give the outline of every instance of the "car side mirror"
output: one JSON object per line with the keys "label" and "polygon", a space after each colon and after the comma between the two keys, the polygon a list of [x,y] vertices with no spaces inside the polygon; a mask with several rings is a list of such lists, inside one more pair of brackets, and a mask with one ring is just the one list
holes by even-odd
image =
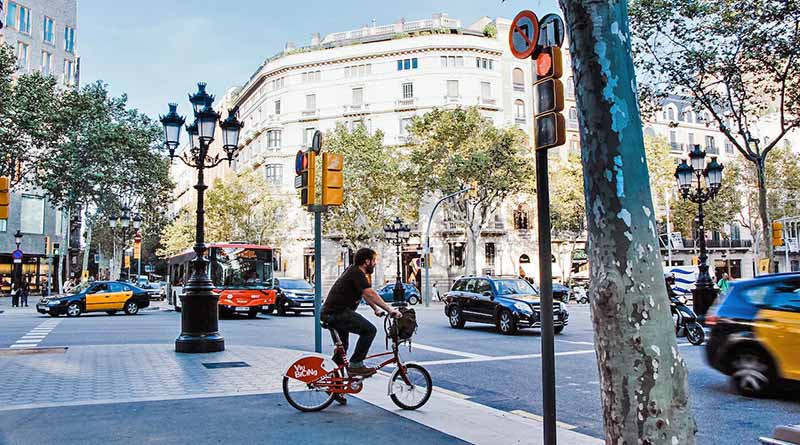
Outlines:
{"label": "car side mirror", "polygon": [[494,297],[491,291],[484,291],[482,294],[483,296],[488,297],[491,299],[494,299]]}

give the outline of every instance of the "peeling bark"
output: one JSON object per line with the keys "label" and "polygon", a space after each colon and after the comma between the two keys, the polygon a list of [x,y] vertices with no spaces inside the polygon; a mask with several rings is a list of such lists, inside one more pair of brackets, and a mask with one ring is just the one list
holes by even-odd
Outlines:
{"label": "peeling bark", "polygon": [[600,379],[606,444],[694,444],[695,423],[691,414],[687,390],[687,367],[678,352],[664,281],[649,183],[631,53],[626,2],[587,0],[559,0],[567,23],[579,114],[585,194],[589,236],[588,245],[592,318]]}

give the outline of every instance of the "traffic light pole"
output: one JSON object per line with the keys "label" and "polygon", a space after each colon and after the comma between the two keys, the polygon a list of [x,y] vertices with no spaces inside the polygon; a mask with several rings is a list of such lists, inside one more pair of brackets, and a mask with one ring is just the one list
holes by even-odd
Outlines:
{"label": "traffic light pole", "polygon": [[322,215],[328,208],[324,206],[314,205],[308,207],[314,214],[314,231],[315,235],[314,244],[314,297],[315,335],[315,350],[318,354],[322,352],[322,334],[320,322],[321,311],[322,289],[321,255],[322,245]]}

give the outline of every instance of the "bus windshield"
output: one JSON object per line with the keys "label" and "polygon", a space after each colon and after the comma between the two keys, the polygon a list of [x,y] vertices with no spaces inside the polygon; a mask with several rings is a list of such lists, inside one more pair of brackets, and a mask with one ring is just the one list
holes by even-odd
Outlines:
{"label": "bus windshield", "polygon": [[210,253],[211,278],[215,286],[231,289],[240,288],[260,288],[265,287],[267,281],[272,278],[272,251],[267,249],[256,249],[232,247],[213,247]]}

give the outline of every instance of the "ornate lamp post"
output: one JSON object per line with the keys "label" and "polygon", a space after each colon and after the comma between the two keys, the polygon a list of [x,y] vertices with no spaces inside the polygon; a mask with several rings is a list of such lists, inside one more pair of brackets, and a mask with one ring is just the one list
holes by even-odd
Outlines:
{"label": "ornate lamp post", "polygon": [[396,246],[397,265],[396,280],[395,286],[393,290],[393,304],[405,303],[404,295],[405,291],[402,283],[401,272],[401,247],[407,242],[410,237],[410,230],[409,226],[403,223],[399,217],[396,217],[393,222],[384,228],[387,240]]}
{"label": "ornate lamp post", "polygon": [[695,145],[693,150],[689,154],[689,163],[684,159],[677,168],[675,174],[682,197],[698,205],[698,225],[697,229],[700,252],[699,261],[699,273],[693,292],[694,310],[702,319],[717,296],[709,273],[708,258],[706,249],[703,204],[714,198],[717,194],[721,186],[723,166],[718,162],[716,157],[711,157],[711,162],[706,165],[705,160],[706,152],[700,149],[700,145]]}
{"label": "ornate lamp post", "polygon": [[[195,121],[186,127],[190,140],[190,149],[177,157],[189,167],[197,170],[197,182],[194,187],[197,191],[196,230],[194,250],[196,256],[192,261],[192,273],[186,285],[184,294],[180,296],[182,304],[182,312],[181,335],[176,339],[175,352],[196,353],[218,352],[224,350],[224,338],[219,334],[218,321],[218,296],[212,292],[213,284],[207,273],[208,261],[205,257],[206,247],[204,241],[204,192],[207,187],[204,182],[204,170],[219,165],[224,159],[217,156],[212,158],[208,156],[208,149],[214,138],[216,126],[219,124],[223,132],[223,145],[227,161],[231,163],[238,145],[239,134],[243,124],[236,118],[237,108],[230,110],[227,119],[219,123],[220,116],[212,107],[214,97],[206,93],[206,83],[198,83],[198,92],[188,97],[193,107]],[[167,114],[160,119],[165,131],[165,144],[172,160],[177,156],[175,152],[179,145],[180,131],[186,120],[177,114],[177,104],[171,103]]]}
{"label": "ornate lamp post", "polygon": [[[22,258],[18,261],[20,262],[14,261],[14,268],[12,280],[13,282],[13,286],[17,291],[17,295],[19,295],[19,290],[22,285]],[[23,236],[22,232],[18,229],[14,236],[16,246],[16,250],[19,251],[22,242]]]}

